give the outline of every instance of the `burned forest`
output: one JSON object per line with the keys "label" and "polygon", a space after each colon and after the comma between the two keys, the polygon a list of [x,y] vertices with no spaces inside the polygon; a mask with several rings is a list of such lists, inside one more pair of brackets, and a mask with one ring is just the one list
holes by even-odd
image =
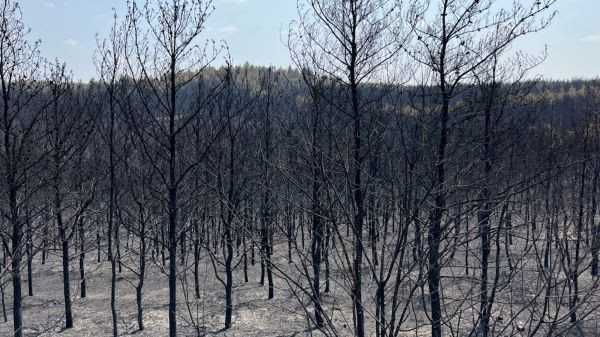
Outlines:
{"label": "burned forest", "polygon": [[88,61],[96,71],[93,80],[79,80],[67,62],[47,58],[35,30],[28,28],[26,11],[17,0],[0,1],[0,258],[1,336],[278,336],[471,337],[600,336],[600,79],[549,80],[536,72],[553,51],[522,52],[522,42],[537,38],[560,17],[556,0],[293,0],[296,18],[279,28],[289,59],[289,67],[241,63],[232,54],[229,41],[212,38],[211,17],[224,5],[254,6],[260,0],[128,0],[112,12],[109,29],[96,32],[93,56]]}

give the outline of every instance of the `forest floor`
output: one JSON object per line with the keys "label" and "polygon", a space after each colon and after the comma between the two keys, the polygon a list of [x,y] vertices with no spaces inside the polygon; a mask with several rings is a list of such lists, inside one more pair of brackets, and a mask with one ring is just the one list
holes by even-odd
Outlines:
{"label": "forest floor", "polygon": [[[260,265],[257,254],[256,264],[252,267],[248,256],[248,282],[244,282],[243,265],[239,263],[234,271],[232,328],[224,331],[225,292],[224,287],[215,276],[213,266],[206,255],[200,260],[200,299],[194,299],[193,275],[190,262],[185,272],[189,283],[185,286],[182,273],[178,281],[178,336],[256,337],[263,336],[323,336],[321,332],[311,329],[312,324],[307,320],[306,310],[313,314],[308,297],[297,291],[294,281],[303,283],[301,265],[287,263],[285,244],[280,243],[275,250],[274,264],[280,269],[276,274],[284,273],[288,279],[275,275],[274,299],[268,300],[268,287],[260,285]],[[87,298],[80,298],[78,256],[72,250],[71,269],[71,296],[73,305],[74,327],[64,331],[64,309],[61,256],[59,251],[51,251],[47,264],[41,265],[40,254],[36,255],[33,265],[33,296],[25,296],[23,302],[23,336],[70,337],[112,336],[112,322],[110,302],[111,265],[103,254],[101,263],[96,262],[96,250],[87,253],[86,266]],[[168,280],[160,265],[149,260],[143,289],[144,331],[138,331],[135,292],[137,281],[134,250],[122,248],[124,265],[122,272],[117,274],[117,294],[116,299],[119,336],[168,336]],[[352,331],[352,308],[349,298],[347,280],[332,257],[332,273],[331,292],[323,295],[324,304],[340,336],[350,336]],[[446,279],[446,298],[449,309],[466,301],[474,301],[466,307],[476,308],[477,277],[465,277],[458,257],[455,266],[443,269]],[[493,314],[495,322],[500,330],[503,324],[496,318],[508,315],[513,306],[500,303],[518,303],[511,298],[524,298],[535,290],[525,276],[510,291],[510,298],[505,294],[498,294],[498,303]],[[599,336],[600,313],[595,309],[597,293],[592,290],[589,308],[592,314],[584,318],[587,329],[573,329],[562,336]],[[429,336],[429,326],[420,301],[417,297],[410,305],[421,314],[410,316],[406,336]],[[0,336],[12,336],[12,287],[9,276],[3,275],[7,322],[2,323],[2,314],[0,311]],[[375,293],[374,283],[369,276],[364,276],[365,299]],[[454,313],[448,311],[454,320],[462,318],[463,327],[469,325],[469,312]],[[366,322],[367,336],[375,336],[373,320],[371,316]],[[23,295],[27,294],[27,269],[22,272]],[[586,276],[581,284],[587,284],[591,279]],[[401,293],[406,294],[409,290],[401,286]],[[235,256],[234,264],[240,262],[240,256]],[[374,308],[365,308],[370,316]],[[224,274],[219,266],[219,276],[224,278]],[[184,289],[189,289],[187,302]],[[373,298],[368,298],[367,303],[373,303]],[[522,324],[517,320],[513,324]],[[192,315],[195,323],[191,324]]]}
{"label": "forest floor", "polygon": [[[215,277],[213,267],[205,260],[201,266],[201,297],[199,301],[191,299],[189,309],[186,304],[182,281],[180,277],[178,292],[178,336],[198,336],[197,331],[190,322],[190,311],[198,323],[204,336],[319,336],[319,332],[310,330],[304,311],[283,280],[276,279],[273,299],[267,300],[267,286],[260,286],[260,266],[258,262],[248,268],[249,282],[245,283],[241,265],[234,273],[233,299],[234,303],[232,328],[222,332],[225,306],[224,287]],[[79,275],[77,255],[72,257],[70,274],[74,324],[72,329],[64,330],[64,308],[62,274],[60,251],[55,251],[45,265],[41,265],[37,255],[33,265],[33,296],[27,296],[27,279],[26,270],[22,271],[24,336],[67,337],[112,336],[112,323],[110,297],[111,263],[104,260],[97,264],[95,252],[89,252],[86,264],[87,298],[80,298]],[[120,336],[168,336],[168,278],[157,265],[149,261],[143,294],[144,321],[145,329],[138,331],[135,294],[136,274],[124,267],[117,277],[116,301]],[[12,336],[12,286],[9,278],[5,275],[6,311],[8,322],[0,323],[0,336]],[[188,269],[187,274],[189,282],[189,298],[193,298],[193,273]]]}

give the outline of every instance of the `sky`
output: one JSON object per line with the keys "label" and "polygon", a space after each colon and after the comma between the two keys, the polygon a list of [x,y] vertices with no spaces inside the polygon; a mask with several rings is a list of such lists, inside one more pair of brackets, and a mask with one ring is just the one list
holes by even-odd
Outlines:
{"label": "sky", "polygon": [[[30,39],[42,39],[41,52],[47,59],[63,61],[72,70],[76,79],[87,80],[97,76],[92,56],[97,45],[97,36],[102,38],[108,34],[113,18],[113,8],[119,13],[124,14],[126,0],[20,0],[25,24],[31,28]],[[236,65],[245,63],[286,67],[291,64],[289,53],[284,43],[290,22],[297,17],[296,0],[213,0],[216,9],[208,21],[203,37],[226,41]],[[548,56],[545,62],[534,71],[548,79],[600,78],[600,24],[597,17],[600,12],[600,0],[558,0],[556,7],[558,14],[550,27],[541,32],[525,37],[515,44],[514,49],[537,55],[547,47]]]}

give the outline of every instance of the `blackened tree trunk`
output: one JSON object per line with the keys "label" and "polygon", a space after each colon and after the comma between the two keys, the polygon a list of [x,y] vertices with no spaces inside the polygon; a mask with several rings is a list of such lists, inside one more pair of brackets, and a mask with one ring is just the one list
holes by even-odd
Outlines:
{"label": "blackened tree trunk", "polygon": [[177,209],[178,185],[176,177],[176,163],[177,159],[176,146],[176,138],[175,121],[177,117],[176,90],[176,64],[177,60],[175,54],[172,53],[170,69],[170,105],[168,138],[169,142],[168,173],[168,235],[169,261],[169,337],[176,337],[177,333],[176,325],[177,303],[177,239],[178,235],[177,216]]}
{"label": "blackened tree trunk", "polygon": [[232,300],[233,278],[232,266],[233,252],[233,247],[231,236],[231,229],[229,224],[225,230],[226,259],[225,257],[226,284],[225,286],[226,298],[225,325],[225,329],[231,328],[232,320],[233,305]]}
{"label": "blackened tree trunk", "polygon": [[598,262],[599,258],[600,242],[600,221],[596,221],[596,215],[598,207],[597,205],[598,201],[597,196],[598,191],[600,182],[600,160],[597,160],[596,167],[597,165],[596,171],[594,175],[592,185],[590,217],[591,221],[592,245],[592,249],[591,276],[598,276],[599,274]]}
{"label": "blackened tree trunk", "polygon": [[[226,302],[225,319],[225,329],[230,329],[232,324],[233,302],[232,298],[233,280],[232,262],[233,256],[232,226],[234,219],[234,212],[237,207],[237,200],[235,188],[236,184],[236,175],[237,175],[235,163],[236,132],[232,132],[230,125],[229,128],[229,159],[228,168],[229,174],[226,205],[226,212],[222,212],[222,218],[224,234],[225,254],[225,272],[226,276],[225,285],[225,298]],[[229,82],[231,75],[226,75]]]}
{"label": "blackened tree trunk", "polygon": [[273,217],[271,206],[271,181],[272,177],[270,167],[271,164],[272,146],[271,107],[273,98],[272,68],[268,68],[268,72],[265,76],[267,94],[266,97],[263,130],[263,149],[264,153],[263,168],[263,180],[264,188],[262,204],[262,212],[260,221],[261,253],[261,284],[263,283],[265,274],[266,273],[268,285],[268,299],[274,298],[274,290],[271,260],[271,255],[272,251],[270,238],[271,234]]}
{"label": "blackened tree trunk", "polygon": [[140,209],[140,227],[141,225],[140,234],[140,243],[139,266],[138,283],[136,286],[136,294],[137,316],[138,327],[139,331],[144,330],[143,313],[142,293],[143,289],[146,270],[146,252],[147,248],[146,237],[146,221],[144,218],[143,211],[144,210]]}
{"label": "blackened tree trunk", "polygon": [[13,227],[11,238],[12,246],[11,253],[12,257],[11,262],[11,271],[13,290],[13,331],[15,337],[22,337],[22,320],[21,303],[22,299],[21,278],[20,269],[21,265],[22,253],[21,247],[22,235],[21,226],[18,219],[16,196],[16,189],[13,184],[10,184],[10,177],[9,180],[9,204],[12,211],[11,216]]}
{"label": "blackened tree trunk", "polygon": [[573,287],[571,297],[569,301],[570,317],[570,323],[577,323],[577,308],[579,301],[579,269],[581,244],[584,222],[584,211],[587,165],[587,143],[584,138],[584,149],[585,157],[583,161],[581,169],[580,182],[578,197],[578,209],[576,229],[575,248],[575,255],[570,268],[570,276]]}
{"label": "blackened tree trunk", "polygon": [[491,142],[491,111],[493,103],[495,87],[492,84],[488,106],[485,108],[484,115],[483,154],[482,163],[483,161],[483,181],[485,185],[482,188],[480,197],[481,203],[478,215],[479,234],[481,241],[481,264],[480,287],[480,322],[481,332],[483,337],[488,337],[489,332],[490,312],[487,310],[490,309],[488,294],[488,290],[489,278],[488,273],[491,248],[491,228],[490,224],[491,206],[491,193],[489,184],[491,183],[492,155]]}
{"label": "blackened tree trunk", "polygon": [[85,243],[85,232],[83,222],[83,220],[79,222],[78,226],[79,232],[78,231],[80,243],[79,262],[80,284],[80,297],[85,299],[87,295],[86,288],[85,265],[85,255],[86,257],[85,250],[86,250]]}
{"label": "blackened tree trunk", "polygon": [[440,245],[443,233],[442,234],[441,223],[446,202],[446,197],[445,186],[446,182],[445,173],[445,164],[448,130],[449,97],[446,92],[445,85],[445,77],[442,66],[441,74],[442,105],[440,113],[440,121],[439,138],[437,147],[434,200],[435,204],[431,219],[428,237],[429,252],[428,259],[429,268],[427,274],[427,279],[429,290],[431,317],[432,324],[431,329],[431,337],[442,337],[442,312],[440,294],[440,282],[441,270],[440,257]]}
{"label": "blackened tree trunk", "polygon": [[193,272],[194,278],[194,282],[195,298],[198,299],[200,298],[200,282],[199,278],[200,248],[200,222],[205,220],[202,216],[200,220],[194,220],[193,233],[194,237],[193,238],[194,260],[194,267]]}
{"label": "blackened tree trunk", "polygon": [[57,224],[61,241],[62,259],[63,281],[63,289],[65,316],[65,328],[69,329],[73,327],[73,320],[71,299],[70,290],[69,255],[69,238],[63,219],[61,208],[62,207],[59,192],[56,191],[55,199],[56,217]]}
{"label": "blackened tree trunk", "polygon": [[[352,154],[353,158],[352,163],[353,176],[352,195],[354,203],[354,219],[353,227],[354,237],[353,286],[352,292],[355,322],[355,333],[357,337],[365,337],[364,314],[362,295],[362,273],[364,216],[365,218],[362,176],[363,149],[362,138],[362,112],[359,105],[358,81],[357,76],[358,49],[356,31],[353,29],[353,35],[350,41],[349,87],[351,96],[351,107],[353,119],[353,137]],[[352,26],[356,27],[359,18],[355,7],[351,12],[351,16]]]}
{"label": "blackened tree trunk", "polygon": [[[313,131],[313,163],[312,210],[312,233],[311,250],[313,274],[313,282],[312,289],[313,293],[315,310],[315,323],[318,328],[323,327],[324,323],[320,286],[320,279],[322,254],[324,231],[324,227],[321,209],[321,204],[320,197],[322,185],[321,180],[319,155],[317,154],[316,143],[316,131]],[[317,127],[315,124],[319,122],[315,122],[313,128]]]}
{"label": "blackened tree trunk", "polygon": [[33,249],[33,232],[31,221],[31,216],[29,206],[27,203],[25,206],[26,228],[26,244],[27,264],[28,296],[33,296],[33,275],[32,271]]}
{"label": "blackened tree trunk", "polygon": [[[73,323],[72,306],[70,295],[70,287],[69,264],[69,258],[68,254],[69,250],[69,240],[65,237],[62,242],[62,251],[63,255],[62,259],[63,275],[63,291],[65,303],[65,328],[69,329],[73,327]],[[61,236],[65,235],[64,230],[61,230]]]}

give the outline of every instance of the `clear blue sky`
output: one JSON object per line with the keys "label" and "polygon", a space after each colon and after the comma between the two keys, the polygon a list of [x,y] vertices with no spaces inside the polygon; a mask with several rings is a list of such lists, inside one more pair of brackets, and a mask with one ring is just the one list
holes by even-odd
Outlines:
{"label": "clear blue sky", "polygon": [[[96,33],[103,37],[108,32],[112,21],[112,8],[116,8],[118,12],[123,13],[126,0],[20,0],[25,22],[32,30],[31,37],[42,39],[42,54],[49,59],[58,59],[67,63],[77,78],[85,80],[95,76],[95,67],[91,58],[96,47]],[[296,0],[213,0],[217,10],[209,20],[205,37],[225,40],[228,44],[235,62],[239,64],[246,62],[259,65],[289,66],[290,62],[288,51],[283,43],[290,20],[296,18]],[[540,33],[525,38],[516,45],[517,48],[533,53],[540,52],[547,44],[549,56],[546,62],[537,69],[538,73],[549,79],[593,78],[600,77],[600,24],[598,18],[600,11],[600,0],[560,0],[556,8],[559,12],[551,27]]]}

